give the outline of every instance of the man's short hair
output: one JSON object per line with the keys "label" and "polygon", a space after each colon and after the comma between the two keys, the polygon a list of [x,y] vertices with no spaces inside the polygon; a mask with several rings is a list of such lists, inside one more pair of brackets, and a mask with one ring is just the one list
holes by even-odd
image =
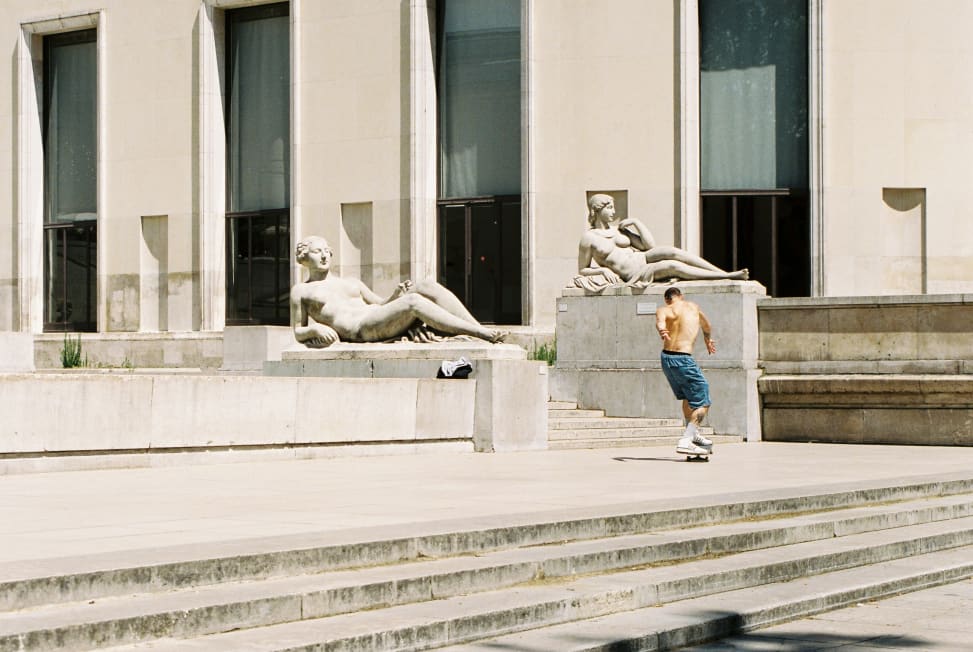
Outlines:
{"label": "man's short hair", "polygon": [[666,290],[664,294],[664,299],[669,302],[673,297],[678,296],[682,296],[681,291],[676,287],[671,287]]}

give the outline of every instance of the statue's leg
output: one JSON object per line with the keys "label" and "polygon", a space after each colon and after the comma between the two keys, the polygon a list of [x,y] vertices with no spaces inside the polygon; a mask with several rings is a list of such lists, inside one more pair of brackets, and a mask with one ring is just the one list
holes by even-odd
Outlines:
{"label": "statue's leg", "polygon": [[691,266],[725,274],[729,273],[725,271],[701,257],[679,248],[666,246],[656,246],[645,253],[646,262],[650,263],[661,262],[668,260],[673,260],[685,263]]}
{"label": "statue's leg", "polygon": [[419,319],[437,330],[454,335],[462,334],[474,336],[492,342],[503,336],[500,332],[486,328],[474,320],[470,321],[454,314],[421,294],[414,292],[400,297],[386,304],[373,306],[370,310],[360,331],[371,341],[378,341],[395,337],[402,334],[414,323],[415,319]]}
{"label": "statue's leg", "polygon": [[692,266],[680,261],[670,260],[653,264],[654,280],[660,281],[670,278],[679,278],[685,280],[717,280],[721,279],[746,280],[750,277],[747,269],[730,272],[719,270],[715,271]]}
{"label": "statue's leg", "polygon": [[470,322],[479,323],[456,296],[449,290],[437,282],[427,279],[415,283],[415,292],[429,299],[452,314]]}

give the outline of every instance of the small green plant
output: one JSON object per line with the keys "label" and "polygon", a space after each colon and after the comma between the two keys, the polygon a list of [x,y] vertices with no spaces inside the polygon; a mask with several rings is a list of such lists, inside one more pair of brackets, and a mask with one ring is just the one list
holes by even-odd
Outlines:
{"label": "small green plant", "polygon": [[546,342],[532,349],[530,355],[530,359],[547,362],[548,366],[554,366],[557,358],[557,353],[556,338],[550,342]]}
{"label": "small green plant", "polygon": [[82,351],[82,344],[80,334],[73,338],[65,333],[63,346],[60,352],[62,365],[63,368],[70,368],[85,367],[88,365],[87,356],[83,356]]}

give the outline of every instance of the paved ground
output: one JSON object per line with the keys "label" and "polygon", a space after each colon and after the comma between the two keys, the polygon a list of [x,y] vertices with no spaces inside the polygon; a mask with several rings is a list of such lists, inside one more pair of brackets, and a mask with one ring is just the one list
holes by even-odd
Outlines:
{"label": "paved ground", "polygon": [[902,652],[970,652],[973,648],[973,579],[962,582],[859,605],[772,627],[701,646],[684,648],[682,652],[767,652],[807,652],[824,650],[840,652],[879,652],[883,650],[896,650]]}
{"label": "paved ground", "polygon": [[[219,550],[231,541],[284,541],[306,537],[377,538],[405,528],[444,528],[458,519],[494,524],[534,518],[538,512],[566,516],[692,504],[709,499],[781,494],[820,487],[947,473],[973,473],[973,448],[904,447],[766,443],[719,445],[710,463],[689,463],[666,447],[495,454],[437,454],[187,466],[143,469],[0,475],[0,577],[18,575],[31,566],[55,567],[81,556],[107,553],[124,564],[127,556],[175,546]],[[965,621],[973,602],[967,582],[964,607],[945,589],[924,593],[940,605],[941,618],[926,620],[932,629],[905,633],[898,648],[946,650],[914,642],[938,634],[938,624]],[[843,621],[837,615],[810,620],[817,628],[764,630],[758,638],[746,640],[747,650],[791,650],[822,649],[775,643],[769,632],[793,632],[837,637]],[[850,611],[849,633],[874,623],[864,617],[877,612],[871,605]],[[973,632],[966,630],[970,643],[965,649],[973,651]],[[917,617],[909,616],[908,626],[918,627]]]}

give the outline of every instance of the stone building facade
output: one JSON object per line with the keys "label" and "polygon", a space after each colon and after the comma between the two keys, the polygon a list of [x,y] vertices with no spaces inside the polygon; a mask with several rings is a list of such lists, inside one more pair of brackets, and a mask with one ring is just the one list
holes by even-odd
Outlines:
{"label": "stone building facade", "polygon": [[586,227],[586,198],[597,191],[613,194],[620,217],[639,217],[661,243],[687,248],[726,268],[748,267],[772,296],[829,296],[973,292],[973,220],[967,219],[973,137],[973,48],[965,29],[973,20],[973,3],[962,0],[405,0],[1,0],[0,34],[11,62],[0,70],[0,268],[0,329],[45,336],[73,330],[134,341],[220,334],[227,325],[287,325],[287,289],[299,276],[292,245],[305,234],[322,234],[332,243],[341,274],[359,277],[384,296],[404,278],[435,277],[455,291],[482,321],[504,324],[529,335],[553,333],[557,296],[577,270],[577,238]]}

